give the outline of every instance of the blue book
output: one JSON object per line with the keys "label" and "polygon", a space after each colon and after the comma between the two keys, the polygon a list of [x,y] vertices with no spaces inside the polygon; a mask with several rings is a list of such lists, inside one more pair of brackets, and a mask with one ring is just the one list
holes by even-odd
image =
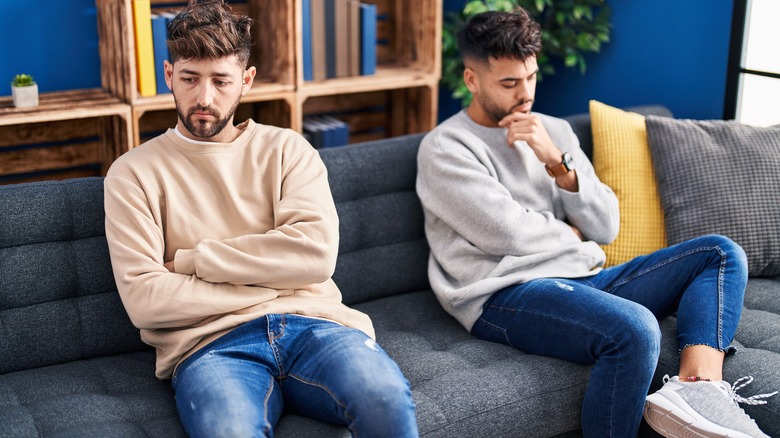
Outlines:
{"label": "blue book", "polygon": [[309,81],[313,80],[313,68],[312,45],[312,33],[311,10],[311,0],[302,0],[302,27],[303,63],[303,81]]}
{"label": "blue book", "polygon": [[304,135],[310,139],[310,142],[314,148],[319,149],[324,147],[325,139],[325,125],[319,121],[319,119],[315,117],[306,117],[303,121],[303,127]]}
{"label": "blue book", "polygon": [[377,65],[376,56],[377,22],[377,12],[376,5],[370,4],[361,4],[360,23],[361,21],[361,42],[360,46],[361,54],[361,60],[360,75],[370,75],[375,74]]}
{"label": "blue book", "polygon": [[166,85],[164,73],[164,61],[169,59],[169,52],[167,46],[167,21],[166,17],[160,14],[151,14],[153,51],[154,55],[154,66],[157,94],[162,94],[171,93]]}
{"label": "blue book", "polygon": [[331,134],[329,138],[328,147],[339,146],[349,144],[349,125],[343,121],[330,116],[326,116],[321,119],[326,122],[329,129],[328,132]]}

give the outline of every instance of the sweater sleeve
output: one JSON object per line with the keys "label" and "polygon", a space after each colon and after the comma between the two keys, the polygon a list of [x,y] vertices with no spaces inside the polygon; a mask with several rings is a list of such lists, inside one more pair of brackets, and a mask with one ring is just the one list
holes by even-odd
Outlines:
{"label": "sweater sleeve", "polygon": [[489,164],[485,163],[466,146],[451,138],[446,138],[447,144],[442,144],[443,136],[429,135],[422,146],[418,158],[417,192],[430,217],[426,218],[445,222],[449,228],[485,253],[496,256],[525,256],[545,252],[555,243],[559,246],[579,243],[579,239],[568,224],[555,218],[551,212],[538,212],[521,205],[513,199],[510,193],[490,172]]}
{"label": "sweater sleeve", "polygon": [[563,189],[559,189],[567,221],[577,227],[581,232],[586,240],[592,240],[601,244],[608,244],[616,238],[619,230],[620,215],[617,197],[611,189],[599,180],[591,163],[579,146],[579,140],[567,124],[566,131],[571,139],[567,142],[570,147],[558,146],[565,151],[570,151],[573,155],[579,187],[578,192],[572,193]]}
{"label": "sweater sleeve", "polygon": [[328,182],[326,169],[317,152],[309,146],[293,142],[283,158],[280,199],[274,203],[274,228],[266,232],[240,236],[223,240],[204,239],[191,249],[178,249],[174,259],[175,272],[194,275],[208,282],[258,286],[277,289],[298,288],[328,280],[334,272],[338,247],[338,219]]}
{"label": "sweater sleeve", "polygon": [[164,265],[165,246],[162,229],[156,221],[146,195],[139,186],[127,179],[109,174],[105,180],[106,235],[115,278],[120,296],[133,324],[140,329],[169,329],[194,326],[208,318],[267,302],[278,296],[278,291],[266,288],[207,282],[194,276],[168,272]]}

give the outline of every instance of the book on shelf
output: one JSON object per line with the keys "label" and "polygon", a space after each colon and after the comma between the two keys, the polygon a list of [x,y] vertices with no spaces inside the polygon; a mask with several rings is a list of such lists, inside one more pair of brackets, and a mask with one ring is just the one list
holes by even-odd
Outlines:
{"label": "book on shelf", "polygon": [[313,80],[312,51],[312,34],[311,11],[311,6],[312,0],[302,0],[302,32],[303,66],[303,81],[309,81]]}
{"label": "book on shelf", "polygon": [[356,76],[360,75],[360,45],[361,37],[360,14],[360,2],[356,0],[349,0],[347,3],[347,32],[348,74],[350,76]]}
{"label": "book on shelf", "polygon": [[375,75],[377,62],[376,57],[377,21],[377,9],[376,5],[370,4],[361,4],[360,24],[361,28],[361,49],[360,47],[361,55],[360,57],[361,61],[360,75]]}
{"label": "book on shelf", "polygon": [[312,44],[311,48],[312,52],[312,79],[315,81],[320,81],[327,78],[326,52],[325,29],[325,0],[311,0],[311,38]]}
{"label": "book on shelf", "polygon": [[331,135],[331,141],[325,146],[328,147],[341,146],[349,144],[349,125],[343,121],[331,116],[323,116],[322,118],[329,128],[328,131]]}
{"label": "book on shelf", "polygon": [[325,79],[374,74],[376,69],[376,34],[377,18],[376,5],[362,3],[358,0],[302,0],[302,17],[303,73],[305,81],[313,80],[318,81]]}
{"label": "book on shelf", "polygon": [[333,59],[335,66],[335,77],[345,77],[349,75],[349,29],[348,0],[334,0],[334,26],[333,37],[335,42],[334,47],[335,52]]}
{"label": "book on shelf", "polygon": [[336,4],[337,0],[325,0],[325,12],[324,16],[325,22],[325,32],[324,36],[325,42],[326,76],[328,79],[337,77],[336,60]]}
{"label": "book on shelf", "polygon": [[309,116],[304,118],[303,123],[303,135],[313,146],[318,149],[344,145],[349,144],[349,125],[345,122],[331,116]]}
{"label": "book on shelf", "polygon": [[168,19],[162,14],[151,13],[152,38],[153,40],[154,64],[156,86],[157,94],[163,94],[170,93],[165,81],[164,65],[164,61],[169,59],[169,53],[167,45],[167,25]]}
{"label": "book on shelf", "polygon": [[133,0],[133,15],[136,53],[136,67],[138,87],[138,91],[141,96],[146,97],[157,95],[155,73],[153,44],[152,35],[151,10],[150,0]]}

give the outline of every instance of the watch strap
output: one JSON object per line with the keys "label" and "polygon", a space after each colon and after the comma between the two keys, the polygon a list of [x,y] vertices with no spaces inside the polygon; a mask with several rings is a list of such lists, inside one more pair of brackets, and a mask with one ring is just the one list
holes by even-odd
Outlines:
{"label": "watch strap", "polygon": [[555,178],[566,175],[568,173],[573,170],[572,159],[571,155],[567,151],[562,154],[561,162],[556,165],[551,167],[545,164],[545,168],[547,172],[551,177]]}
{"label": "watch strap", "polygon": [[555,178],[566,175],[570,170],[565,166],[563,162],[562,162],[552,167],[545,165],[545,168],[547,172],[551,177]]}

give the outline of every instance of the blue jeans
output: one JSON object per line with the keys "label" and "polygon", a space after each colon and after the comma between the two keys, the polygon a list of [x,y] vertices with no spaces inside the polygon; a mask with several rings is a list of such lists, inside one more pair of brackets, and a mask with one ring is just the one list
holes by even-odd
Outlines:
{"label": "blue jeans", "polygon": [[327,321],[293,315],[271,314],[242,325],[203,348],[180,364],[173,377],[177,409],[184,428],[190,437],[242,437],[271,436],[283,411],[303,415],[347,427],[355,437],[418,437],[414,405],[409,385],[395,362],[369,337],[361,331]]}
{"label": "blue jeans", "polygon": [[545,278],[505,288],[494,294],[486,304],[482,315],[472,329],[472,333],[480,338],[509,345],[527,353],[548,356],[593,366],[581,411],[583,432],[585,437],[635,437],[641,422],[642,409],[658,360],[661,337],[658,320],[677,311],[677,341],[680,349],[693,345],[707,345],[722,351],[734,352],[730,346],[740,317],[747,278],[747,263],[744,251],[736,244],[723,236],[706,236],[682,243],[604,270],[593,276],[577,279]]}

